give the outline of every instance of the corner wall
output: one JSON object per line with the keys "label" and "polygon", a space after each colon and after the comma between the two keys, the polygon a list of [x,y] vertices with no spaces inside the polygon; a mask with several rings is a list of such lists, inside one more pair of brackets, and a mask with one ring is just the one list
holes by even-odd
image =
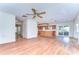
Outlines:
{"label": "corner wall", "polygon": [[24,21],[23,24],[23,37],[28,39],[31,38],[35,38],[39,35],[38,34],[37,21],[34,19],[28,19]]}

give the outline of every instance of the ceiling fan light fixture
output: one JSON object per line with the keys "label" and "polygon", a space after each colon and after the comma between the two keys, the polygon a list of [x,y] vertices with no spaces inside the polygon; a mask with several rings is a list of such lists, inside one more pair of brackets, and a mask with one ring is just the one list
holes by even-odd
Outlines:
{"label": "ceiling fan light fixture", "polygon": [[32,19],[37,18],[35,17],[39,18],[43,18],[44,17],[40,15],[47,13],[45,11],[41,12],[39,12],[34,8],[31,9],[33,13],[31,14],[27,14],[23,15],[23,17],[27,17],[28,15],[32,15],[33,16]]}

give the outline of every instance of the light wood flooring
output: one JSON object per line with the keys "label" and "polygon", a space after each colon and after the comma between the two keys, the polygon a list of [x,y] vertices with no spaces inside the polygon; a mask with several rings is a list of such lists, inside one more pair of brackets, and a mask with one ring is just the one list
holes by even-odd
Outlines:
{"label": "light wood flooring", "polygon": [[62,42],[57,40],[58,39],[53,38],[49,38],[39,37],[38,38],[30,39],[19,39],[15,42],[13,43],[1,44],[0,47],[0,55],[66,55],[75,54],[79,54],[79,49],[73,46],[67,45],[68,46],[64,46],[64,42],[63,44]]}

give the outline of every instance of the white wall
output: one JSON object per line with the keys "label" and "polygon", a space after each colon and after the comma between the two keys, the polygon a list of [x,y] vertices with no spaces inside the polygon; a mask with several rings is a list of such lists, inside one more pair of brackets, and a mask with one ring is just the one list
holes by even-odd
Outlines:
{"label": "white wall", "polygon": [[0,12],[0,44],[11,42],[14,42],[15,40],[15,17],[16,16],[12,15],[6,13]]}
{"label": "white wall", "polygon": [[26,18],[23,22],[23,32],[22,30],[23,34],[22,32],[23,38],[27,38],[27,23]]}
{"label": "white wall", "polygon": [[74,36],[74,26],[73,21],[68,21],[70,22],[61,22],[57,23],[57,37],[58,35],[58,26],[60,26],[63,25],[61,26],[68,25],[70,27],[70,31],[69,36]]}
{"label": "white wall", "polygon": [[33,38],[37,37],[38,33],[37,22],[36,20],[32,19],[28,19],[24,21],[23,26],[23,37],[26,38]]}

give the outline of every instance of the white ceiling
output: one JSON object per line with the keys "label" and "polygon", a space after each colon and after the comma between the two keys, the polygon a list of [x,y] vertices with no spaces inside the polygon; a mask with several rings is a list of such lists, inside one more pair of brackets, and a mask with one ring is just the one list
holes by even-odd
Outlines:
{"label": "white ceiling", "polygon": [[38,10],[43,10],[41,11],[45,10],[46,11],[46,15],[45,13],[44,17],[41,22],[45,22],[43,21],[48,22],[52,22],[53,20],[60,21],[70,21],[74,19],[79,12],[79,4],[75,3],[74,4],[62,3],[64,4],[60,3],[48,3],[50,4],[46,3],[0,3],[0,11],[7,12],[7,13],[14,14],[14,15],[20,17],[18,18],[23,18],[21,16],[24,14],[33,12],[31,10],[31,8],[36,8]]}

